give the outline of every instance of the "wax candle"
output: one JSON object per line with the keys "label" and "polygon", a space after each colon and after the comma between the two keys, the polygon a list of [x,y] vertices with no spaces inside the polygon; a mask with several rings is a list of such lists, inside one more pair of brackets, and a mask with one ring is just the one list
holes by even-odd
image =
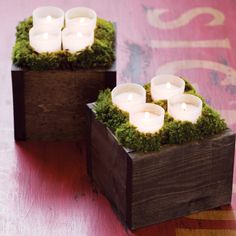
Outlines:
{"label": "wax candle", "polygon": [[59,8],[50,6],[44,6],[46,7],[41,7],[34,10],[33,13],[33,25],[36,26],[46,26],[53,29],[57,28],[61,29],[64,25],[64,11]]}
{"label": "wax candle", "polygon": [[95,11],[89,8],[83,7],[76,7],[78,8],[73,8],[67,11],[65,15],[66,25],[66,27],[70,28],[74,28],[76,30],[80,31],[84,33],[92,33],[95,29],[97,20],[97,16]]}
{"label": "wax candle", "polygon": [[162,127],[164,123],[164,116],[165,112],[163,108],[160,106],[154,104],[148,103],[144,103],[146,104],[139,104],[135,106],[135,108],[130,114],[129,120],[131,124],[135,126],[140,132],[147,133],[154,133],[159,131]]}
{"label": "wax candle", "polygon": [[172,116],[177,120],[185,121],[189,121],[193,123],[196,123],[197,119],[201,116],[202,108],[202,101],[199,97],[189,94],[182,94],[171,97],[168,101],[168,111],[171,116]]}
{"label": "wax candle", "polygon": [[31,28],[29,32],[29,38],[31,47],[37,52],[39,53],[48,52],[54,52],[60,50],[61,50],[61,32],[59,28],[57,29],[50,29],[46,27],[40,27],[34,26],[36,27]]}
{"label": "wax candle", "polygon": [[175,95],[183,93],[185,88],[185,81],[177,76],[173,75],[167,75],[169,74],[165,75],[158,75],[154,77],[151,81],[151,94],[152,98],[154,101],[161,100],[167,100],[171,97]]}
{"label": "wax candle", "polygon": [[62,32],[62,37],[63,49],[67,49],[68,50],[72,53],[75,53],[76,51],[80,51],[84,49],[89,46],[91,46],[94,42],[94,33],[83,33],[79,31],[72,28],[65,28]]}
{"label": "wax candle", "polygon": [[144,88],[141,85],[133,83],[125,83],[127,84],[123,84],[119,85],[112,90],[112,102],[122,110],[129,112],[130,112],[134,109],[137,104],[141,104],[146,102],[146,92]]}

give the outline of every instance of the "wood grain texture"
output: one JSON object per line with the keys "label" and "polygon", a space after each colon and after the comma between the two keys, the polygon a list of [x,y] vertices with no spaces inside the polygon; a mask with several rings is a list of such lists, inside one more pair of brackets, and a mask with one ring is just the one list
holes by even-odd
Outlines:
{"label": "wood grain texture", "polygon": [[[61,71],[24,71],[20,72],[16,71],[12,71],[13,76],[19,75],[23,76],[18,79],[18,84],[21,84],[21,88],[16,91],[21,91],[23,97],[21,99],[25,106],[23,111],[23,106],[17,107],[18,103],[13,104],[20,111],[13,113],[17,116],[19,112],[23,116],[25,110],[25,138],[29,140],[43,140],[54,141],[58,140],[71,141],[77,141],[82,138],[85,138],[88,131],[87,125],[85,106],[86,103],[95,101],[100,90],[107,88],[113,88],[116,83],[116,72],[114,67],[110,70],[99,70]],[[15,123],[16,130],[24,128],[21,124]],[[16,136],[16,141],[23,138]],[[13,90],[13,96],[18,95]],[[14,99],[18,102],[18,96]],[[15,120],[19,120],[16,116]]]}
{"label": "wood grain texture", "polygon": [[121,146],[117,146],[117,142],[114,139],[113,135],[104,125],[94,119],[96,118],[92,114],[91,124],[91,128],[90,155],[90,163],[91,171],[89,171],[93,180],[94,180],[99,188],[112,203],[125,223],[127,222],[127,204],[131,204],[127,200],[126,193],[131,186],[127,186],[127,165],[128,155]]}
{"label": "wood grain texture", "polygon": [[132,195],[133,199],[132,204],[132,221],[134,227],[143,226],[152,223],[160,222],[181,216],[190,214],[197,211],[217,207],[221,205],[225,205],[231,202],[235,140],[235,135],[229,130],[222,134],[214,137],[207,138],[202,141],[189,143],[177,146],[168,146],[163,148],[160,152],[144,154],[136,153],[130,153],[133,163],[133,186]]}
{"label": "wood grain texture", "polygon": [[[95,10],[99,16],[117,23],[118,28],[117,47],[117,83],[127,82],[146,83],[159,71],[165,73],[175,73],[180,76],[187,77],[214,108],[220,111],[232,130],[236,131],[236,63],[235,56],[236,46],[235,23],[236,19],[235,12],[236,4],[235,0],[214,1],[210,0],[200,0],[196,1],[182,0],[177,1],[169,0],[131,0],[127,1],[95,0],[40,0],[36,1],[22,0],[0,1],[0,12],[2,19],[0,34],[0,236],[7,236],[106,236],[114,235],[121,236],[175,236],[179,228],[184,229],[188,236],[193,230],[197,236],[200,231],[203,236],[216,235],[217,230],[224,236],[232,235],[236,229],[236,220],[223,219],[226,210],[229,214],[235,215],[236,205],[236,195],[234,191],[231,206],[216,208],[217,214],[222,214],[222,219],[218,220],[211,217],[204,219],[191,219],[184,217],[139,229],[132,232],[124,228],[113,212],[107,200],[93,188],[86,174],[85,151],[79,152],[84,143],[77,144],[61,142],[57,145],[53,143],[37,142],[18,143],[17,146],[14,141],[12,88],[11,79],[11,53],[15,38],[15,26],[23,19],[29,16],[36,7],[50,4],[66,10],[76,6],[86,6]],[[152,42],[169,41],[203,41],[216,40],[221,41],[229,38],[230,48],[155,48],[151,47]],[[160,21],[164,24],[178,20],[189,11],[195,17],[185,19],[183,26],[170,29],[162,29],[152,26],[147,17],[150,13],[154,22]],[[224,16],[224,21],[218,21],[218,25],[213,26],[207,25],[219,16],[214,12],[221,12]],[[160,9],[168,9],[157,17],[156,12]],[[234,175],[234,185],[236,182],[236,175]]]}
{"label": "wood grain texture", "polygon": [[[94,181],[102,191],[108,198],[120,216],[121,220],[127,223],[130,228],[134,229],[176,218],[182,216],[188,215],[194,212],[213,208],[231,203],[234,159],[235,141],[235,135],[231,130],[227,130],[221,134],[199,141],[188,143],[181,145],[166,145],[158,152],[145,153],[137,152],[127,152],[118,142],[110,130],[100,122],[96,120],[95,115],[91,114],[91,135],[89,165],[91,175]],[[92,106],[89,105],[92,114]]]}

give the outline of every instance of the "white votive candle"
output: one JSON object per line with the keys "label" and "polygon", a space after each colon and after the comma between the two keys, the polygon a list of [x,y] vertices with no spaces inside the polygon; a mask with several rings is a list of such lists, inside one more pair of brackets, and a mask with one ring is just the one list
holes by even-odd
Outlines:
{"label": "white votive candle", "polygon": [[94,42],[94,33],[83,33],[77,30],[75,30],[71,28],[65,28],[62,32],[62,40],[63,48],[64,50],[68,50],[72,53],[83,50],[87,47],[92,45]]}
{"label": "white votive candle", "polygon": [[165,112],[163,108],[160,106],[154,104],[148,103],[144,103],[146,104],[139,104],[135,106],[135,108],[130,114],[129,120],[131,124],[135,126],[140,132],[147,133],[154,133],[159,131],[162,127],[164,123],[164,116]]}
{"label": "white votive candle", "polygon": [[171,116],[173,116],[174,119],[184,121],[189,121],[193,123],[196,123],[197,119],[201,116],[202,108],[202,101],[199,97],[189,94],[180,94],[182,95],[178,95],[171,97],[168,101],[168,111]]}
{"label": "white votive candle", "polygon": [[51,6],[46,6],[35,9],[33,12],[33,25],[36,26],[46,26],[49,28],[56,29],[54,28],[59,28],[61,29],[64,25],[64,11],[59,8]]}
{"label": "white votive candle", "polygon": [[29,38],[31,47],[37,52],[39,53],[48,52],[53,52],[61,50],[61,32],[59,28],[55,29],[49,29],[46,27],[36,27],[38,26],[31,28],[29,32]]}
{"label": "white votive candle", "polygon": [[92,33],[96,27],[97,17],[96,12],[93,10],[89,8],[83,7],[76,7],[78,8],[73,8],[67,11],[65,15],[66,27],[71,28],[73,28],[84,33]]}
{"label": "white votive candle", "polygon": [[158,75],[154,77],[151,81],[151,94],[152,98],[154,101],[161,100],[167,100],[171,97],[178,94],[184,93],[185,87],[185,81],[177,76],[173,75],[167,75],[169,74],[165,75]]}
{"label": "white votive candle", "polygon": [[141,85],[133,83],[125,83],[127,84],[123,84],[119,85],[113,89],[111,94],[112,96],[112,102],[122,110],[129,112],[130,112],[134,109],[136,105],[145,103],[146,101],[146,92],[144,88]]}

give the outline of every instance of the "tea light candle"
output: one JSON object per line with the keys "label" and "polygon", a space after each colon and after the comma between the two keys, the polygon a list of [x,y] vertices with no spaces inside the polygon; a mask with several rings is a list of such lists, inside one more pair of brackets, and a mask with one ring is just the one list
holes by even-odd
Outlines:
{"label": "tea light candle", "polygon": [[44,6],[46,7],[41,7],[34,10],[33,13],[33,26],[46,26],[53,29],[57,28],[61,29],[64,25],[64,11],[59,8],[50,6]]}
{"label": "tea light candle", "polygon": [[156,75],[151,81],[151,94],[152,98],[154,101],[161,100],[167,100],[171,97],[178,94],[184,93],[185,87],[185,81],[177,76],[173,75]]}
{"label": "tea light candle", "polygon": [[134,109],[136,105],[145,103],[146,101],[146,92],[144,88],[141,85],[133,83],[125,83],[127,84],[123,84],[119,85],[113,89],[111,94],[112,96],[112,102],[122,110],[129,112],[130,112]]}
{"label": "tea light candle", "polygon": [[197,119],[201,116],[202,108],[202,101],[199,97],[189,94],[180,94],[182,95],[178,95],[171,97],[168,101],[168,110],[169,114],[175,118],[177,120],[185,121],[189,121],[193,123],[196,123]]}
{"label": "tea light candle", "polygon": [[94,33],[83,33],[77,30],[75,30],[71,28],[65,28],[62,32],[62,37],[63,49],[67,49],[68,50],[72,53],[75,53],[76,51],[80,51],[84,49],[89,46],[91,46],[94,42]]}
{"label": "tea light candle", "polygon": [[29,38],[31,47],[37,52],[39,53],[48,52],[53,52],[61,50],[61,32],[59,28],[57,29],[49,29],[46,27],[34,27],[30,29],[29,34]]}
{"label": "tea light candle", "polygon": [[97,17],[96,12],[93,10],[89,8],[83,7],[76,7],[78,8],[73,8],[67,11],[65,15],[66,25],[66,27],[70,28],[74,28],[76,30],[80,31],[84,33],[90,33],[94,31],[96,27]]}
{"label": "tea light candle", "polygon": [[129,120],[131,124],[135,126],[140,132],[147,133],[154,133],[159,131],[162,127],[164,123],[164,116],[165,112],[163,108],[160,106],[154,104],[148,103],[144,103],[146,104],[137,104],[135,108],[130,114]]}

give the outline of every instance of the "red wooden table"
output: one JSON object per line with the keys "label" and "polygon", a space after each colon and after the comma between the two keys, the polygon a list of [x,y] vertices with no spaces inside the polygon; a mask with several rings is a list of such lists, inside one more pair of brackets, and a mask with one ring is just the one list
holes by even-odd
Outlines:
{"label": "red wooden table", "polygon": [[147,82],[157,73],[174,73],[186,77],[193,82],[211,105],[220,111],[232,129],[236,132],[236,61],[235,57],[236,49],[236,0],[215,1],[209,0],[163,0],[155,1],[135,0],[123,1],[101,0],[97,1],[87,0],[53,0],[49,1],[43,0],[32,1],[22,0],[0,1],[1,26],[0,31],[0,236],[39,236],[116,235],[162,235],[166,236],[225,235],[236,235],[235,209],[236,205],[236,190],[234,190],[231,206],[227,206],[141,229],[131,232],[123,227],[112,210],[107,200],[93,188],[87,175],[85,162],[86,154],[84,144],[66,143],[45,143],[29,142],[15,143],[13,137],[12,99],[10,74],[11,64],[11,51],[14,41],[15,27],[20,20],[30,15],[33,9],[40,5],[55,5],[66,10],[74,6],[83,5],[93,8],[99,16],[117,22],[118,28],[118,82],[130,81],[141,83]]}

